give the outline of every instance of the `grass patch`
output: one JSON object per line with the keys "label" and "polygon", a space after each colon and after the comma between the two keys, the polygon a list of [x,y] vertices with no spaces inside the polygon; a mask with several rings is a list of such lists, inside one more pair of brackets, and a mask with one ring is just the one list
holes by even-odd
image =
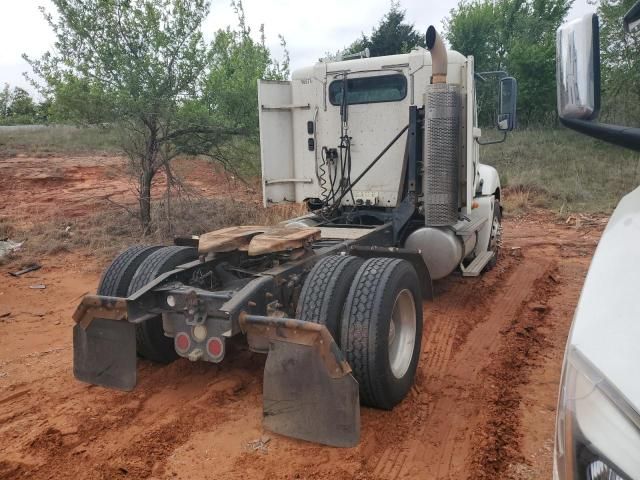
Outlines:
{"label": "grass patch", "polygon": [[548,193],[535,186],[519,185],[503,187],[503,192],[501,204],[509,214],[516,215],[526,213],[535,208],[549,208],[550,205]]}
{"label": "grass patch", "polygon": [[60,154],[76,154],[80,153],[107,154],[119,153],[118,140],[118,135],[115,129],[103,127],[80,127],[59,125],[61,126],[28,126],[0,127],[0,158],[12,157],[20,154],[37,157],[45,157]]}
{"label": "grass patch", "polygon": [[622,196],[640,184],[640,154],[595,140],[565,128],[552,129],[528,129],[511,133],[505,143],[480,147],[482,162],[493,166],[498,170],[505,193],[505,204],[514,206],[518,210],[525,210],[533,206],[546,206],[561,214],[576,212],[611,212]]}

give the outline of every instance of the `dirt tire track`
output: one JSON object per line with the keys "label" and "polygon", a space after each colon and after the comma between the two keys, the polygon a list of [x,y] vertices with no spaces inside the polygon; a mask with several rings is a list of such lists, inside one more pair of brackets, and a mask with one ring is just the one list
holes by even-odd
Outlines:
{"label": "dirt tire track", "polygon": [[[147,478],[151,475],[162,475],[164,462],[168,455],[181,445],[199,428],[215,428],[216,424],[235,414],[237,409],[233,408],[238,392],[252,399],[257,397],[261,390],[257,379],[263,366],[262,359],[248,352],[239,352],[238,357],[228,365],[228,369],[205,369],[202,364],[195,364],[182,360],[163,368],[142,361],[139,387],[132,393],[114,392],[97,387],[82,385],[78,390],[87,397],[86,410],[77,416],[75,425],[66,433],[51,425],[26,444],[25,451],[45,460],[35,464],[5,461],[0,470],[0,478],[47,478],[49,471],[65,471],[79,478],[112,478],[125,475],[129,478]],[[73,467],[92,457],[96,459],[91,473]],[[39,408],[36,412],[41,424],[47,425],[48,414],[43,415]],[[214,419],[208,418],[212,404],[220,410]],[[182,386],[183,394],[175,394]],[[72,396],[67,402],[75,402]],[[212,380],[210,373],[217,374]]]}
{"label": "dirt tire track", "polygon": [[[489,380],[489,390],[486,401],[488,407],[487,418],[475,431],[473,437],[476,445],[472,464],[478,479],[491,479],[503,477],[509,464],[522,461],[519,444],[519,421],[517,413],[521,398],[518,387],[528,382],[528,359],[539,354],[549,346],[543,332],[548,313],[547,302],[557,293],[553,288],[557,285],[551,278],[557,278],[557,266],[554,261],[536,282],[531,295],[521,303],[513,316],[510,325],[501,332],[504,337],[502,346],[486,370]],[[536,311],[530,307],[535,301]]]}
{"label": "dirt tire track", "polygon": [[435,400],[426,420],[410,442],[410,451],[407,461],[402,466],[396,478],[408,478],[429,472],[425,478],[459,478],[464,475],[473,448],[469,427],[473,425],[480,410],[476,401],[481,397],[485,382],[481,372],[494,348],[505,318],[511,318],[521,303],[526,301],[529,293],[535,282],[545,271],[546,265],[518,263],[503,279],[505,285],[500,285],[494,297],[509,299],[508,303],[493,302],[493,308],[483,311],[483,302],[479,301],[475,309],[482,320],[478,319],[476,327],[468,333],[464,349],[458,349],[441,371],[430,379],[429,391],[439,391],[440,395]]}
{"label": "dirt tire track", "polygon": [[[423,425],[418,430],[417,436],[424,436],[428,421],[438,404],[438,386],[442,376],[446,374],[451,357],[455,350],[455,345],[463,343],[473,325],[483,321],[480,307],[471,314],[466,310],[462,311],[459,305],[473,303],[481,307],[486,303],[487,297],[495,291],[502,278],[509,273],[515,263],[510,259],[506,259],[505,263],[493,278],[471,279],[477,288],[471,287],[460,279],[444,281],[450,285],[438,285],[439,290],[449,287],[444,301],[424,304],[425,328],[420,366],[418,370],[413,400],[417,406],[414,410],[414,422]],[[374,478],[395,479],[406,473],[408,460],[415,455],[419,447],[412,442],[408,443],[403,442],[399,445],[394,442],[392,446],[386,448],[374,468],[372,474]],[[408,431],[410,436],[416,433]]]}

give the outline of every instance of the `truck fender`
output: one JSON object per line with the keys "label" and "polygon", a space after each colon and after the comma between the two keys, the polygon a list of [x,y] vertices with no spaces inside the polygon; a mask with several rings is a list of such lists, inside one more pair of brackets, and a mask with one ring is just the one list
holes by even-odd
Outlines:
{"label": "truck fender", "polygon": [[[489,165],[479,164],[478,169],[479,183],[477,186],[476,195],[480,194],[483,196],[495,195],[498,200],[500,199],[500,192],[501,188],[499,176],[497,170]],[[477,191],[481,189],[481,191]]]}
{"label": "truck fender", "polygon": [[474,208],[475,215],[479,216],[486,219],[486,221],[477,233],[477,241],[474,250],[475,256],[487,251],[489,244],[494,210],[499,204],[496,203],[497,195],[490,194],[485,196],[478,196],[474,198],[475,210]]}

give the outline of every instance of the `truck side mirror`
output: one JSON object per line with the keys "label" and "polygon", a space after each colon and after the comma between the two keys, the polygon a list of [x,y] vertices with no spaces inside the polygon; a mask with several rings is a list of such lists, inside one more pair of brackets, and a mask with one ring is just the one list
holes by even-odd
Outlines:
{"label": "truck side mirror", "polygon": [[505,77],[500,80],[500,96],[498,117],[497,126],[498,130],[506,132],[513,130],[516,125],[516,114],[517,92],[517,82],[515,78],[511,77]]}
{"label": "truck side mirror", "polygon": [[558,27],[556,41],[556,71],[558,112],[561,119],[593,120],[597,117],[600,106],[600,64],[599,31],[598,18],[596,14],[588,14]]}
{"label": "truck side mirror", "polygon": [[[582,17],[564,24],[557,30],[556,45],[556,72],[558,113],[562,124],[569,128],[598,139],[634,150],[640,151],[640,129],[626,126],[603,124],[596,121],[600,107],[600,65],[599,22],[596,14],[587,14]],[[630,32],[640,30],[640,0],[627,13],[624,18],[624,29]]]}

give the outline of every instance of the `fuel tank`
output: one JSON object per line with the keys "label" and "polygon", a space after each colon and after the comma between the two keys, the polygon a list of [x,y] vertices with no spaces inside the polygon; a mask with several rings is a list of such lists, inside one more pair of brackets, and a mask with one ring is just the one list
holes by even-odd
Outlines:
{"label": "fuel tank", "polygon": [[451,228],[445,227],[422,227],[411,233],[406,240],[404,246],[405,248],[420,251],[431,276],[434,280],[443,278],[452,273],[461,262],[465,258],[472,252],[476,242],[477,235],[473,233],[464,237],[458,236]]}

